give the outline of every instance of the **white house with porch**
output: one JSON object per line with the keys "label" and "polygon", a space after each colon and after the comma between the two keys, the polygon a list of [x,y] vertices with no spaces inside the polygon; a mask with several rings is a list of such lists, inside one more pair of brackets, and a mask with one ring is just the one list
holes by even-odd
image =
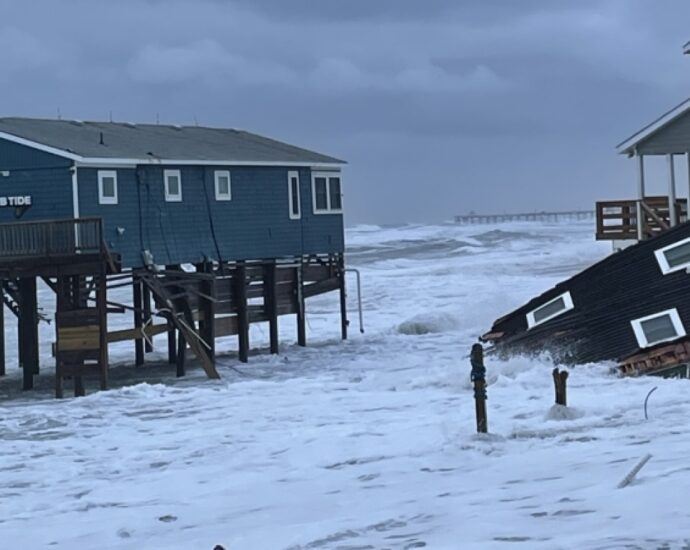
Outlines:
{"label": "white house with porch", "polygon": [[[597,240],[612,240],[615,248],[621,248],[653,236],[688,219],[690,208],[690,98],[670,110],[617,146],[618,152],[636,159],[637,171],[637,199],[622,201],[602,201],[597,203]],[[647,196],[645,181],[645,158],[651,156],[665,156],[667,164],[668,194],[661,196]],[[678,200],[677,195],[677,162],[684,162],[688,164],[689,181],[683,183],[683,187],[687,190],[688,199]],[[683,48],[684,54],[690,54],[690,41]]]}

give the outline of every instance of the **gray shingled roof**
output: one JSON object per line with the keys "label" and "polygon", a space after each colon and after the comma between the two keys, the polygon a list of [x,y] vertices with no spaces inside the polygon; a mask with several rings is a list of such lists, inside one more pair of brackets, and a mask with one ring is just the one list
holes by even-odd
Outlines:
{"label": "gray shingled roof", "polygon": [[644,141],[650,138],[656,134],[662,131],[679,118],[690,111],[690,97],[683,102],[665,113],[654,121],[646,126],[630,137],[616,146],[619,153],[624,153],[630,155],[635,154],[635,147]]}
{"label": "gray shingled roof", "polygon": [[190,126],[96,122],[23,118],[0,118],[0,131],[35,143],[54,148],[85,159],[122,159],[199,161],[220,162],[266,163],[345,164],[342,160],[240,130]]}

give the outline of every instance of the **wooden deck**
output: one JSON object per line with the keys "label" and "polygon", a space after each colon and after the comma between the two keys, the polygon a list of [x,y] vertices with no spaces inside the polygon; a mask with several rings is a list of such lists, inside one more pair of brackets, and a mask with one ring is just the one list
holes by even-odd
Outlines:
{"label": "wooden deck", "polygon": [[57,258],[79,254],[100,254],[103,247],[103,239],[102,220],[98,218],[80,218],[78,219],[35,221],[0,224],[0,261],[12,261],[16,259],[49,258]]}
{"label": "wooden deck", "polygon": [[[341,336],[347,338],[344,259],[342,254],[315,255],[274,260],[203,263],[195,265],[196,270],[182,269],[181,265],[159,266],[122,271],[116,255],[111,254],[103,240],[102,221],[99,217],[0,224],[0,293],[18,322],[18,362],[23,371],[23,389],[33,389],[33,377],[39,373],[39,310],[36,280],[42,279],[56,295],[54,356],[56,365],[55,386],[56,397],[63,397],[65,380],[73,381],[75,395],[84,395],[86,377],[99,377],[101,390],[108,388],[108,348],[111,343],[132,340],[136,366],[144,365],[145,353],[153,351],[151,337],[167,333],[169,362],[174,365],[178,376],[185,375],[185,356],[189,348],[210,378],[219,378],[215,365],[215,340],[219,337],[237,335],[239,361],[246,362],[250,353],[249,324],[259,322],[268,322],[271,353],[279,353],[278,317],[292,313],[296,318],[298,345],[306,345],[306,298],[338,290],[340,294]],[[108,315],[133,314],[131,329],[108,331]],[[0,376],[5,375],[4,308],[0,308]],[[132,288],[132,301],[127,304],[109,299],[111,291],[126,287]]]}
{"label": "wooden deck", "polygon": [[[600,201],[596,203],[596,217],[597,223],[596,240],[638,240],[638,202],[641,208],[642,232],[643,238],[651,238],[670,228],[670,213],[668,197],[663,196],[645,197],[644,201],[628,200]],[[687,221],[687,205],[685,199],[677,199],[676,204],[676,219],[680,222]]]}

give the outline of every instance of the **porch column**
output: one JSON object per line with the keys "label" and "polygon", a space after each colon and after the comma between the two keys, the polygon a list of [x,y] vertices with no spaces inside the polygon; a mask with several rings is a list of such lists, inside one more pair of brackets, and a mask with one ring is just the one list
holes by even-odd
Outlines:
{"label": "porch column", "polygon": [[637,236],[639,242],[644,239],[644,225],[642,205],[642,201],[644,200],[645,190],[644,161],[644,155],[637,154],[638,164],[637,170],[638,172],[638,200],[636,205],[637,229]]}
{"label": "porch column", "polygon": [[676,197],[675,174],[675,170],[674,155],[672,154],[667,155],[669,171],[669,190],[668,194],[669,206],[669,216],[670,226],[672,227],[678,225],[678,219],[676,209]]}

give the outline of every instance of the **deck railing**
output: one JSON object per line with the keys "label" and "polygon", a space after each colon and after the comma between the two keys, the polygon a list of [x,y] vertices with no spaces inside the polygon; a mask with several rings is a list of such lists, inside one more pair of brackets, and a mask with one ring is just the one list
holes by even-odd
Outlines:
{"label": "deck railing", "polygon": [[71,219],[6,223],[0,224],[0,259],[41,257],[45,258],[67,256],[78,254],[100,254],[103,248],[102,218],[80,218]]}
{"label": "deck railing", "polygon": [[[638,239],[638,201],[640,204],[643,238],[650,238],[664,231],[670,227],[670,212],[668,198],[664,196],[657,196],[653,197],[645,197],[644,201],[632,200],[600,201],[596,203],[596,215],[597,223],[596,240],[627,240]],[[685,199],[677,199],[676,204],[676,219],[680,222],[687,221],[687,207]]]}

